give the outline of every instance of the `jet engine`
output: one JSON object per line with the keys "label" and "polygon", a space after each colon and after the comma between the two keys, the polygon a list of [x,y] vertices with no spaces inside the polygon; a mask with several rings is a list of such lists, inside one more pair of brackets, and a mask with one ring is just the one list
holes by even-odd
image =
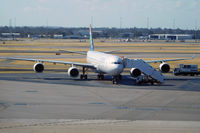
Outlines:
{"label": "jet engine", "polygon": [[68,75],[71,77],[75,78],[79,76],[79,69],[75,67],[70,67],[68,70]]}
{"label": "jet engine", "polygon": [[44,70],[44,65],[41,63],[37,63],[33,66],[33,70],[38,73],[42,73]]}
{"label": "jet engine", "polygon": [[170,65],[164,62],[163,63],[159,65],[159,70],[163,73],[168,73],[170,70]]}
{"label": "jet engine", "polygon": [[133,77],[137,77],[141,75],[141,71],[140,70],[136,68],[132,68],[130,71],[130,75]]}

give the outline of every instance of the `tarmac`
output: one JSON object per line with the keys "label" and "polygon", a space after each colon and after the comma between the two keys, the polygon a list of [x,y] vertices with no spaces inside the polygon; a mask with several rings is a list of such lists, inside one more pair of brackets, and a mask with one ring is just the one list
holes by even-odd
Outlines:
{"label": "tarmac", "polygon": [[89,75],[88,80],[73,79],[68,77],[66,73],[35,73],[13,74],[6,73],[0,75],[0,132],[7,133],[14,133],[18,132],[23,133],[32,132],[30,133],[43,132],[71,132],[71,133],[86,132],[150,132],[154,133],[159,132],[178,132],[183,133],[185,132],[196,133],[200,132],[200,77],[183,77],[165,76],[165,83],[161,85],[155,85],[145,84],[138,86],[133,84],[132,79],[127,75],[123,75],[123,80],[117,85],[113,85],[110,76],[105,76],[105,80],[101,81],[96,79],[96,74]]}

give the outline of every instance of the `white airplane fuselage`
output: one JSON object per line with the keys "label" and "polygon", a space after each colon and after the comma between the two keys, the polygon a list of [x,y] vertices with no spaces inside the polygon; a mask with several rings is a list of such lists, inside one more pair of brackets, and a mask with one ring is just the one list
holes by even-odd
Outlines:
{"label": "white airplane fuselage", "polygon": [[100,52],[96,51],[88,51],[87,54],[87,62],[94,65],[95,66],[98,73],[107,74],[114,76],[116,76],[123,72],[124,67],[122,61],[120,57],[118,56],[113,55]]}

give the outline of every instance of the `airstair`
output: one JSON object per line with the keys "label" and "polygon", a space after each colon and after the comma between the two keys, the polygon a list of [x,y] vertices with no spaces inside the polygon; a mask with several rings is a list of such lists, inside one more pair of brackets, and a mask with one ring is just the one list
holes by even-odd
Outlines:
{"label": "airstair", "polygon": [[136,68],[140,70],[143,74],[151,78],[157,83],[162,83],[164,82],[164,78],[162,74],[150,65],[141,59],[130,59],[126,58],[122,61],[124,62],[124,67],[127,68]]}

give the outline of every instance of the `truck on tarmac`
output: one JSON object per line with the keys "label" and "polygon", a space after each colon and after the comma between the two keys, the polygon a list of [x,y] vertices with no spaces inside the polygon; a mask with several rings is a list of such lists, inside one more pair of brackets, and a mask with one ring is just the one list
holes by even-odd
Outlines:
{"label": "truck on tarmac", "polygon": [[200,73],[200,71],[198,71],[198,65],[188,64],[179,64],[179,66],[174,68],[174,71],[173,72],[175,76],[181,75],[185,76],[190,75],[190,76],[199,75]]}

